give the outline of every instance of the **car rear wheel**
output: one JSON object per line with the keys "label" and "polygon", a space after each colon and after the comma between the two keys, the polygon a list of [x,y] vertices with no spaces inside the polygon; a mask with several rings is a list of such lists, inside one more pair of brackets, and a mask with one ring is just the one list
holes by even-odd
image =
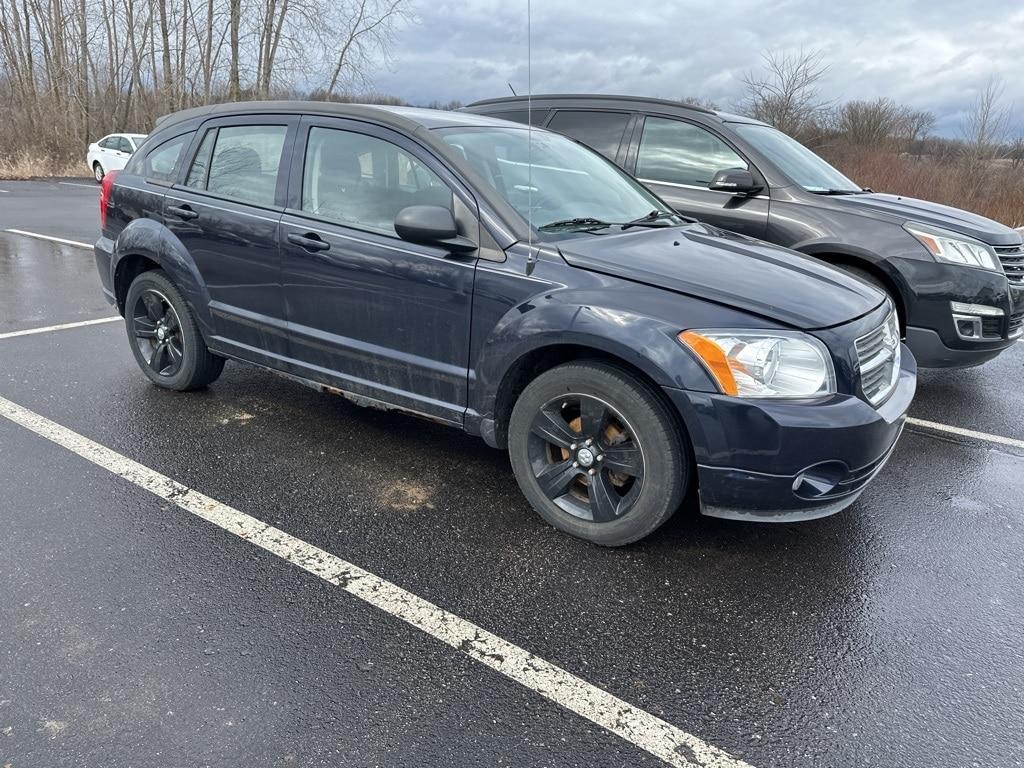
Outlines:
{"label": "car rear wheel", "polygon": [[126,327],[136,361],[148,378],[160,387],[180,391],[185,391],[203,388],[217,379],[223,370],[225,360],[209,352],[190,309],[181,294],[171,281],[161,271],[147,271],[135,278],[128,291],[125,306]]}
{"label": "car rear wheel", "polygon": [[521,489],[535,510],[551,525],[574,536],[605,546],[621,546],[645,537],[665,522],[679,507],[691,478],[688,448],[668,407],[644,382],[622,368],[599,362],[581,362],[561,365],[539,376],[524,389],[513,409],[509,427],[509,448],[512,467]]}
{"label": "car rear wheel", "polygon": [[93,166],[94,176],[96,183],[102,183],[105,173],[104,169],[99,162],[95,162]]}

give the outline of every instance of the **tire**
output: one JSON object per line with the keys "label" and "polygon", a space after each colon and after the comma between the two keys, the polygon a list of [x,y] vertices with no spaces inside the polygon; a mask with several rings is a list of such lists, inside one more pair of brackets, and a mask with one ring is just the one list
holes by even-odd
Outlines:
{"label": "tire", "polygon": [[105,172],[102,166],[99,162],[95,162],[93,165],[94,178],[97,183],[102,183],[103,179],[105,175]]}
{"label": "tire", "polygon": [[845,264],[836,264],[837,268],[867,283],[881,292],[889,298],[896,312],[898,324],[901,329],[904,328],[904,319],[901,315],[900,306],[898,299],[884,283],[880,279],[870,272],[859,267]]}
{"label": "tire", "polygon": [[161,270],[146,271],[135,278],[128,290],[125,305],[126,328],[132,351],[141,369],[154,384],[163,388],[179,391],[189,391],[203,388],[217,379],[223,370],[225,360],[209,352],[192,313],[180,292]]}
{"label": "tire", "polygon": [[604,546],[621,546],[637,541],[657,529],[678,509],[692,479],[690,448],[668,407],[645,383],[624,369],[598,361],[582,361],[561,365],[542,374],[525,387],[514,406],[509,426],[510,461],[521,490],[535,510],[552,526],[573,536]]}

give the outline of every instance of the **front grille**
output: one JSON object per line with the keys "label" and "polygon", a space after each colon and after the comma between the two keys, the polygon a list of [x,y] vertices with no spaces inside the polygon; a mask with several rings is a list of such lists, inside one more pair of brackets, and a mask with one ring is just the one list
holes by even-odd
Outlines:
{"label": "front grille", "polygon": [[861,391],[866,399],[873,405],[879,405],[890,395],[898,380],[900,365],[900,341],[899,330],[895,312],[891,311],[888,317],[879,327],[856,340],[855,344],[859,366]]}
{"label": "front grille", "polygon": [[1009,281],[1016,283],[1024,283],[1024,243],[1010,246],[994,246],[994,249],[1003,267],[1003,269]]}

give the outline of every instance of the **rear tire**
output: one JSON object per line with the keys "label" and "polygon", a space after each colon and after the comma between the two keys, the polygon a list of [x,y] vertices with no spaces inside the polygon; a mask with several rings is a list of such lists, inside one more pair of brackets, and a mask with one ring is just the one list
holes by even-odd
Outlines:
{"label": "rear tire", "polygon": [[99,162],[95,162],[93,165],[94,178],[97,183],[102,183],[103,179],[105,175],[105,172],[102,166]]}
{"label": "rear tire", "polygon": [[677,510],[691,481],[690,449],[666,403],[641,380],[624,369],[598,361],[563,364],[544,373],[528,384],[514,405],[509,426],[509,449],[512,468],[524,495],[537,512],[554,527],[569,534],[603,546],[621,546],[637,541],[657,529]]}
{"label": "rear tire", "polygon": [[188,391],[203,388],[217,379],[223,370],[225,360],[209,352],[191,310],[178,289],[161,270],[146,271],[136,277],[129,288],[125,302],[126,328],[134,356],[141,369],[152,382],[163,388],[179,391]]}

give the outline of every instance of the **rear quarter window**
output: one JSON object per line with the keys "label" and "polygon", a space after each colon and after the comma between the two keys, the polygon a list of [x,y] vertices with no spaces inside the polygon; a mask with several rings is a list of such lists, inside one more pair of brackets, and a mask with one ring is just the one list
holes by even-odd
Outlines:
{"label": "rear quarter window", "polygon": [[141,176],[148,180],[171,182],[176,178],[176,173],[183,156],[195,134],[195,130],[169,139],[157,145],[143,155],[136,153],[126,167],[126,172]]}

